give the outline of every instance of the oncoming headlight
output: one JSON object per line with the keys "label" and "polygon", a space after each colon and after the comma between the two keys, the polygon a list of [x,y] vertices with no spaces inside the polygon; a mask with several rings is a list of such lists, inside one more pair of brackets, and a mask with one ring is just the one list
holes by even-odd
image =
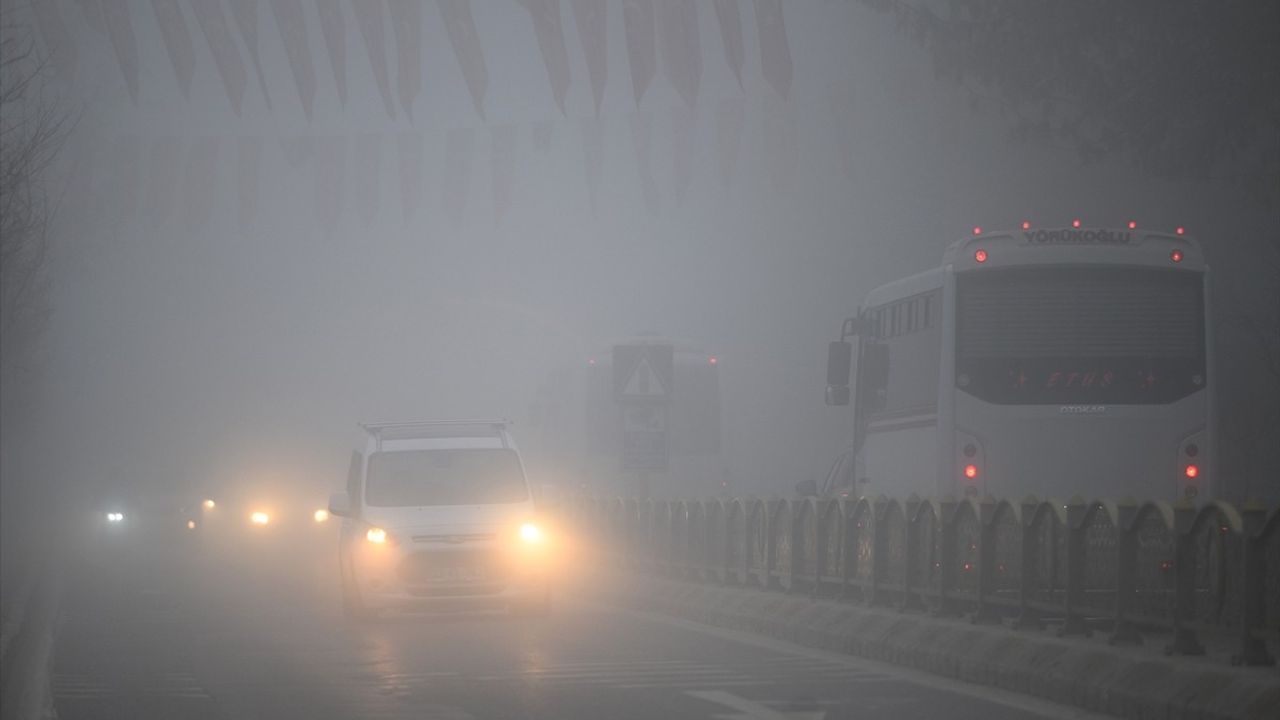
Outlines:
{"label": "oncoming headlight", "polygon": [[268,513],[263,511],[255,511],[250,516],[251,523],[261,526],[267,525],[270,521],[270,517]]}
{"label": "oncoming headlight", "polygon": [[544,538],[542,531],[538,526],[532,523],[523,523],[519,529],[519,537],[524,543],[533,544],[538,544],[542,542]]}
{"label": "oncoming headlight", "polygon": [[119,523],[123,522],[124,518],[124,514],[121,512],[106,512],[106,520],[110,523]]}

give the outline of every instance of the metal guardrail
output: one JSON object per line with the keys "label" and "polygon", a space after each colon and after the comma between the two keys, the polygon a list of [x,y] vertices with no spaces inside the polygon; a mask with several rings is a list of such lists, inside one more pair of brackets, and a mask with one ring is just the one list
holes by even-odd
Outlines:
{"label": "metal guardrail", "polygon": [[580,496],[566,499],[560,510],[583,538],[632,568],[683,577],[953,615],[967,614],[977,623],[1012,619],[1014,628],[1039,628],[1052,619],[1064,637],[1109,627],[1111,644],[1140,644],[1152,629],[1172,634],[1166,653],[1204,654],[1201,637],[1234,636],[1233,664],[1274,665],[1267,643],[1280,646],[1280,509],[1215,502],[1198,507],[1183,503],[1068,500],[947,500],[871,498],[851,499],[718,499],[674,501]]}

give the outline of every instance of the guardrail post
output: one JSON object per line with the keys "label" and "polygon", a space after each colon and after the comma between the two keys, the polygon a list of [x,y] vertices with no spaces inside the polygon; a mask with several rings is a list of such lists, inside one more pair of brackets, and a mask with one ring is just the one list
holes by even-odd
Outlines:
{"label": "guardrail post", "polygon": [[903,589],[899,604],[899,611],[924,610],[924,605],[922,596],[912,592],[913,571],[920,559],[919,555],[920,549],[914,522],[922,501],[913,494],[903,504],[905,512],[903,525],[905,530],[904,553],[905,568],[903,574]]}
{"label": "guardrail post", "polygon": [[872,523],[873,540],[872,545],[872,564],[870,585],[865,600],[866,604],[873,605],[882,600],[880,596],[880,585],[885,573],[884,565],[887,561],[887,533],[884,520],[884,516],[889,506],[888,502],[876,502],[872,512],[874,519]]}
{"label": "guardrail post", "polygon": [[1080,635],[1089,635],[1090,631],[1080,609],[1083,604],[1085,532],[1083,522],[1087,505],[1081,497],[1075,496],[1067,503],[1066,580],[1065,610],[1063,624],[1059,631],[1059,636]]}
{"label": "guardrail post", "polygon": [[1205,651],[1194,629],[1188,626],[1193,620],[1195,584],[1195,550],[1191,533],[1196,510],[1187,500],[1180,500],[1174,507],[1174,537],[1175,545],[1174,566],[1175,580],[1173,641],[1166,649],[1167,654],[1202,655]]}
{"label": "guardrail post", "polygon": [[1134,523],[1138,507],[1132,498],[1125,498],[1117,503],[1118,521],[1117,534],[1116,591],[1114,627],[1108,641],[1110,645],[1142,645],[1143,639],[1134,623],[1129,619],[1131,607],[1135,594],[1136,559],[1139,529]]}
{"label": "guardrail post", "polygon": [[1039,578],[1037,561],[1039,554],[1036,519],[1036,512],[1040,504],[1036,498],[1029,496],[1022,500],[1020,570],[1019,597],[1019,614],[1013,625],[1015,629],[1032,630],[1043,630],[1043,623],[1037,610],[1031,606],[1033,585]]}
{"label": "guardrail post", "polygon": [[957,527],[958,523],[958,503],[951,498],[938,503],[941,509],[940,516],[936,518],[938,526],[940,553],[937,559],[939,575],[938,586],[938,598],[933,612],[934,616],[960,616],[957,601],[953,594],[956,584],[956,560],[959,556],[959,547]]}
{"label": "guardrail post", "polygon": [[1239,653],[1232,657],[1232,663],[1256,666],[1274,666],[1277,660],[1268,652],[1265,641],[1261,635],[1266,621],[1265,597],[1266,593],[1265,580],[1266,569],[1262,534],[1266,523],[1266,508],[1256,500],[1247,502],[1241,509],[1243,528],[1242,547],[1243,553],[1241,573],[1243,595],[1242,599],[1241,642]]}
{"label": "guardrail post", "polygon": [[994,579],[996,551],[995,499],[988,495],[980,502],[978,519],[981,527],[978,554],[978,581],[977,585],[978,609],[970,618],[971,622],[979,624],[995,624],[1000,622],[1001,616],[995,604],[987,602],[987,597],[995,594],[995,584]]}

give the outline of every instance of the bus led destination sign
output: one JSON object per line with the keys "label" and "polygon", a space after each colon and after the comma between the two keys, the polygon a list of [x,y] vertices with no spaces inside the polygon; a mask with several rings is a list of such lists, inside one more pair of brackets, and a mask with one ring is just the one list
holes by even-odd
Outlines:
{"label": "bus led destination sign", "polygon": [[1022,232],[1028,244],[1085,244],[1126,245],[1131,243],[1132,238],[1130,232],[1123,230],[1089,229],[1041,229]]}

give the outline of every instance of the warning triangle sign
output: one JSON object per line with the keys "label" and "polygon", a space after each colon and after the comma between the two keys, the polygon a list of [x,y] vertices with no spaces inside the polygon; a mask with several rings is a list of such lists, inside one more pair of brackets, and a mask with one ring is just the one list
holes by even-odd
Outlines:
{"label": "warning triangle sign", "polygon": [[625,397],[636,397],[655,398],[667,396],[667,390],[658,376],[652,369],[646,357],[642,356],[623,388],[621,395]]}

